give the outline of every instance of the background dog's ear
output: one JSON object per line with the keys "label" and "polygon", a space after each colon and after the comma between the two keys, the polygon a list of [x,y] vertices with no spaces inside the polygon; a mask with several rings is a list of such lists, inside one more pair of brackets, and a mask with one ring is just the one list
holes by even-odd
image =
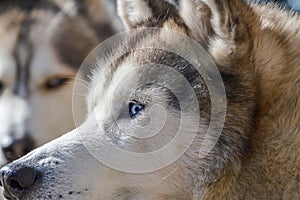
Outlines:
{"label": "background dog's ear", "polygon": [[136,25],[146,22],[153,16],[151,8],[145,1],[146,0],[118,0],[118,13],[121,18],[128,29],[136,27]]}

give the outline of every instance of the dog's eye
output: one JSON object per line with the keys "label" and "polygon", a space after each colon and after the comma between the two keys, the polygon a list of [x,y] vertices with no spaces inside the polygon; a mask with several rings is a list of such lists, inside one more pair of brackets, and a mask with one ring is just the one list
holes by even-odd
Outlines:
{"label": "dog's eye", "polygon": [[57,89],[61,87],[67,83],[69,83],[67,82],[71,79],[68,77],[52,77],[48,79],[45,83],[44,87],[49,90],[52,90]]}
{"label": "dog's eye", "polygon": [[144,105],[135,101],[131,101],[129,104],[129,113],[130,117],[134,117],[135,116],[141,111],[144,109]]}

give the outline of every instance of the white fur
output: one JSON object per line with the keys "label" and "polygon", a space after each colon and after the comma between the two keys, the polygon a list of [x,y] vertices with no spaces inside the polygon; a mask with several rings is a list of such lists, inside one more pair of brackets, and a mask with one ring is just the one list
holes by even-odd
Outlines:
{"label": "white fur", "polygon": [[152,15],[151,9],[148,7],[144,0],[125,0],[123,1],[118,1],[118,12],[120,16],[123,20],[125,24],[126,24],[128,28],[132,26],[134,24],[138,24],[144,21],[147,21]]}
{"label": "white fur", "polygon": [[200,25],[202,24],[197,23],[197,19],[201,19],[202,12],[201,14],[200,9],[201,7],[200,3],[203,1],[197,0],[188,0],[186,1],[180,1],[181,5],[180,4],[181,10],[181,15],[182,17],[185,21],[186,25],[192,29],[194,29],[197,31],[195,32],[199,32],[203,29]]}

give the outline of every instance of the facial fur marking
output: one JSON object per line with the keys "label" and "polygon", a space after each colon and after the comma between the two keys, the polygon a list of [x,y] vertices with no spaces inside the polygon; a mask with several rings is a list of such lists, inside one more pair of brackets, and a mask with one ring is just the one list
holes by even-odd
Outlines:
{"label": "facial fur marking", "polygon": [[14,90],[14,93],[21,96],[23,98],[27,98],[29,90],[30,68],[31,61],[33,56],[33,49],[32,45],[29,41],[28,39],[28,35],[30,32],[30,26],[32,22],[31,20],[23,20],[22,25],[17,41],[13,54],[15,58],[17,70],[16,71],[16,82]]}

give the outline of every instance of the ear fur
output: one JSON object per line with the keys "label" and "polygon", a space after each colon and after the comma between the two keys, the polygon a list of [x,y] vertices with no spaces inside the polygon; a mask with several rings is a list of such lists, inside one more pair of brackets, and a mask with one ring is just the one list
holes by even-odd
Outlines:
{"label": "ear fur", "polygon": [[[247,48],[250,35],[248,27],[252,19],[254,21],[252,12],[249,6],[243,0],[181,0],[179,13],[184,22],[189,29],[193,37],[197,39],[203,46],[210,48],[213,54],[223,55],[224,58],[230,55],[243,56],[248,49]],[[218,48],[214,47],[218,46]]]}
{"label": "ear fur", "polygon": [[180,14],[183,19],[188,27],[192,30],[199,33],[204,31],[204,33],[209,35],[213,32],[221,37],[226,38],[234,29],[237,24],[241,22],[241,16],[247,14],[248,7],[244,1],[240,0],[182,0],[180,3]]}
{"label": "ear fur", "polygon": [[145,25],[150,27],[153,26],[160,27],[164,25],[164,21],[170,17],[181,26],[188,29],[190,35],[205,47],[213,56],[215,55],[224,63],[224,59],[233,56],[236,58],[244,56],[249,49],[249,41],[250,35],[248,27],[255,16],[249,6],[242,0],[180,0],[179,5],[173,0],[118,0],[118,12],[126,26],[130,29]]}
{"label": "ear fur", "polygon": [[125,24],[129,29],[140,27],[142,26],[153,27],[153,26],[158,27],[162,26],[166,20],[170,17],[175,18],[179,18],[178,11],[178,6],[175,2],[175,0],[118,0],[118,11],[119,15]]}
{"label": "ear fur", "polygon": [[125,25],[128,29],[133,28],[137,25],[135,24],[139,24],[148,20],[153,16],[152,11],[151,9],[144,0],[119,0],[118,3],[118,11],[119,15],[123,21]]}

